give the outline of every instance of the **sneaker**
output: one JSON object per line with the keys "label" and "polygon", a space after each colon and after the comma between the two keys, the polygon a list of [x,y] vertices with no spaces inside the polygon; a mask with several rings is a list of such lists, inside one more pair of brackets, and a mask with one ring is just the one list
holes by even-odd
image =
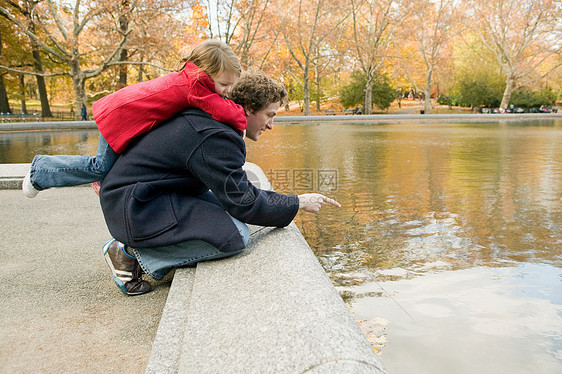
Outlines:
{"label": "sneaker", "polygon": [[131,296],[144,294],[152,290],[150,283],[146,280],[142,280],[142,270],[138,262],[135,257],[127,252],[124,244],[111,238],[103,247],[103,254],[112,272],[113,278],[118,288],[125,294]]}
{"label": "sneaker", "polygon": [[24,195],[29,198],[35,198],[40,191],[35,188],[32,184],[30,180],[30,170],[25,177],[22,184],[22,190]]}

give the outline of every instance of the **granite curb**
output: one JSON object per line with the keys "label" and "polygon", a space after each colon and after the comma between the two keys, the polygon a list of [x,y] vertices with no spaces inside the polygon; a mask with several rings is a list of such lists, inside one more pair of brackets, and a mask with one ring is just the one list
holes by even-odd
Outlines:
{"label": "granite curb", "polygon": [[[251,237],[247,247],[240,255],[225,259],[201,263],[194,268],[177,270],[169,293],[146,372],[150,374],[187,373],[323,373],[327,374],[354,373],[386,373],[385,369],[297,227],[293,224],[281,229],[250,226]],[[249,162],[245,168],[253,183],[262,188],[271,187],[262,170]]]}

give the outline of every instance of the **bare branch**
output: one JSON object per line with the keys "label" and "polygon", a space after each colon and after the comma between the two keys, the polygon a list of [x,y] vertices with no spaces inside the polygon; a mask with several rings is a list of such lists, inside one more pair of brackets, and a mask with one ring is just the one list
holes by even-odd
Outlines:
{"label": "bare branch", "polygon": [[[38,43],[43,49],[59,58],[60,59],[66,62],[70,60],[68,58],[69,54],[65,53],[67,56],[61,54],[50,47],[37,37],[34,33],[30,32],[26,26],[12,16],[6,8],[0,7],[0,14],[16,25],[19,29],[29,37]],[[41,26],[40,22],[38,25]]]}
{"label": "bare branch", "polygon": [[135,61],[119,61],[115,62],[112,62],[106,65],[109,67],[110,66],[125,65],[145,65],[152,66],[167,72],[172,72],[175,70],[173,69],[166,68],[160,65],[149,62]]}
{"label": "bare branch", "polygon": [[86,78],[90,78],[98,75],[104,70],[111,64],[116,64],[115,60],[117,55],[126,42],[129,34],[131,33],[132,29],[130,29],[125,33],[123,33],[123,37],[118,45],[111,54],[111,55],[106,58],[97,69],[91,69],[84,72]]}
{"label": "bare branch", "polygon": [[32,72],[28,71],[14,69],[3,65],[0,65],[0,69],[3,69],[10,72],[21,74],[36,76],[48,77],[57,76],[70,76],[70,74],[65,72],[55,73],[48,73],[50,74]]}
{"label": "bare branch", "polygon": [[275,35],[275,37],[268,50],[264,56],[261,63],[259,67],[260,71],[262,69],[274,45],[275,45],[279,35],[280,31],[276,31],[278,32]]}
{"label": "bare branch", "polygon": [[421,91],[418,86],[412,78],[405,66],[404,63],[404,59],[405,58],[400,55],[399,48],[396,42],[396,40],[393,36],[393,40],[394,44],[402,69],[406,75],[408,79],[412,85],[416,90],[417,91]]}
{"label": "bare branch", "polygon": [[[55,9],[54,5],[52,1],[53,0],[48,0],[48,3],[51,14],[58,28],[66,42],[69,42],[69,37],[67,31],[62,23],[62,20],[59,18],[58,13]],[[78,1],[77,4],[78,5],[80,1]]]}

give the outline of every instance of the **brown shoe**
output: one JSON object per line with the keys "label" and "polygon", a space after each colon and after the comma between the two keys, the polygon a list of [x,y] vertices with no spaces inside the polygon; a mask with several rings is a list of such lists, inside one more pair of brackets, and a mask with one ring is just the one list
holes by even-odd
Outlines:
{"label": "brown shoe", "polygon": [[131,296],[143,294],[152,291],[150,283],[146,280],[142,280],[142,270],[136,258],[127,252],[124,244],[111,238],[103,247],[104,256],[112,272],[113,278],[118,288],[125,294]]}

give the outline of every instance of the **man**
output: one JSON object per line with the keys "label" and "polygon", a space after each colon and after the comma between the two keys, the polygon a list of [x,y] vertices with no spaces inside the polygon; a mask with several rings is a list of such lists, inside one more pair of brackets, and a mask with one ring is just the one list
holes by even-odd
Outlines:
{"label": "man", "polygon": [[[284,227],[291,222],[299,209],[317,213],[323,204],[340,205],[335,201],[319,194],[287,195],[258,189],[249,182],[242,168],[245,161],[245,145],[240,132],[215,120],[208,114],[198,109],[188,109],[172,119],[133,141],[121,155],[103,182],[100,193],[102,209],[110,232],[114,238],[104,245],[104,255],[112,271],[114,280],[123,293],[131,296],[150,292],[150,284],[141,277],[143,271],[155,279],[160,280],[173,268],[193,265],[198,262],[230,256],[241,252],[248,242],[249,231],[245,223],[267,226]],[[230,94],[232,100],[244,107],[248,123],[246,133],[247,138],[257,141],[262,133],[272,128],[275,115],[288,96],[284,88],[261,73],[247,73],[242,76]]]}

